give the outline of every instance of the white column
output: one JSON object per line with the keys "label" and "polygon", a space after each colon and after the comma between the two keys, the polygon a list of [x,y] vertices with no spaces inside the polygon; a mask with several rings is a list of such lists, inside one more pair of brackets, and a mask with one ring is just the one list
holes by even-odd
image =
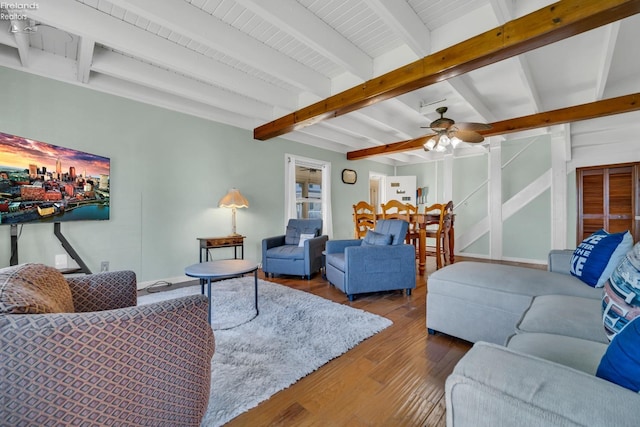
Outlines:
{"label": "white column", "polygon": [[488,160],[489,175],[488,177],[489,181],[488,202],[490,222],[490,259],[502,259],[503,253],[503,239],[502,190],[502,171],[501,144],[502,138],[498,137],[490,137]]}
{"label": "white column", "polygon": [[[453,199],[453,155],[445,155],[443,161],[443,178],[442,193],[443,199],[440,201],[436,200],[436,203],[445,203]],[[454,202],[454,210],[455,208],[455,200]]]}
{"label": "white column", "polygon": [[571,141],[570,124],[566,124],[553,127],[551,135],[551,165],[552,169],[551,186],[551,249],[567,249],[567,162],[571,160]]}

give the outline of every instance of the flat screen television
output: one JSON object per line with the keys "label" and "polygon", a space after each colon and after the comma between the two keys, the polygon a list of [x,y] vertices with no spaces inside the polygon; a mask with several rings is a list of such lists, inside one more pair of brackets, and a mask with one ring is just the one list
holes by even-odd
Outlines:
{"label": "flat screen television", "polygon": [[48,222],[52,223],[76,220],[108,220],[110,204],[110,159],[105,157],[0,132],[0,224],[15,224]]}

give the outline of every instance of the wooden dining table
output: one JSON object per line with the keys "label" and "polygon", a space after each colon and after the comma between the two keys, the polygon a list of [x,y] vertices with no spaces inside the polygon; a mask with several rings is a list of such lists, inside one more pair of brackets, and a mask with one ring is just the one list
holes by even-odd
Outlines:
{"label": "wooden dining table", "polygon": [[[427,243],[426,245],[427,233],[427,225],[439,224],[440,218],[440,214],[415,213],[410,215],[410,222],[414,223],[418,225],[418,271],[419,275],[424,275],[426,269]],[[444,264],[447,265],[454,262],[454,228],[455,214],[447,214],[444,220],[444,228],[443,232],[444,236],[443,248],[442,249],[444,257]],[[383,214],[377,214],[377,220],[384,219]]]}

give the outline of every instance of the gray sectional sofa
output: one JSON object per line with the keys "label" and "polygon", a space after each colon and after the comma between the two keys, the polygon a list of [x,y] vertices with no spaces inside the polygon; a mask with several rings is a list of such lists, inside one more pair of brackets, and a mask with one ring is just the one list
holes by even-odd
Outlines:
{"label": "gray sectional sofa", "polygon": [[443,333],[476,343],[458,363],[446,383],[447,425],[452,426],[636,426],[640,425],[640,395],[594,375],[609,344],[603,327],[601,311],[602,289],[591,288],[569,274],[572,251],[552,251],[549,255],[549,271],[505,265],[473,262],[460,262],[436,271],[428,279],[427,308],[427,327],[430,333]]}

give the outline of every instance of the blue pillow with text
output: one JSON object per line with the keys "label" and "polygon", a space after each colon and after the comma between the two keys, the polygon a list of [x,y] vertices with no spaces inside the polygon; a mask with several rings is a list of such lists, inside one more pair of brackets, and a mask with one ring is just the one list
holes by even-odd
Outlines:
{"label": "blue pillow with text", "polygon": [[613,338],[601,360],[596,373],[596,376],[607,380],[636,392],[640,392],[640,317],[637,317],[628,324]]}
{"label": "blue pillow with text", "polygon": [[622,260],[628,251],[632,249],[633,245],[633,239],[629,231],[618,233],[609,233],[603,229],[597,231],[582,241],[575,250],[572,257],[570,273],[590,286],[598,288],[603,287],[613,271]]}

